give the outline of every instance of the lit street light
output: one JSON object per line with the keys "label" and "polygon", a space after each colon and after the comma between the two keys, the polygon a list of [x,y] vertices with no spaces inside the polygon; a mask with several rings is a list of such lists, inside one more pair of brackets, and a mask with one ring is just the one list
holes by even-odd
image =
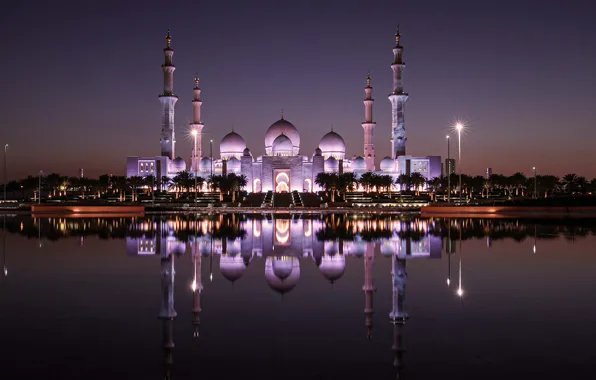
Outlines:
{"label": "lit street light", "polygon": [[533,167],[534,181],[533,198],[536,199],[537,199],[537,180],[536,171],[536,167]]}
{"label": "lit street light", "polygon": [[462,178],[461,169],[462,171],[461,164],[461,132],[463,128],[463,126],[461,123],[457,123],[455,127],[458,133],[458,150],[459,158],[458,156],[459,178],[459,195],[461,201],[462,191]]}
{"label": "lit street light", "polygon": [[39,175],[39,179],[38,196],[38,204],[42,203],[41,202],[41,183],[43,172],[44,171],[40,170]]}
{"label": "lit street light", "polygon": [[448,184],[447,191],[448,189],[447,201],[450,202],[450,178],[451,170],[450,151],[450,136],[448,135],[446,136],[447,140],[448,155],[447,160],[447,170]]}
{"label": "lit street light", "polygon": [[7,151],[9,144],[5,144],[4,149],[4,198],[3,198],[5,203],[6,202],[6,198],[7,182]]}
{"label": "lit street light", "polygon": [[210,140],[210,153],[211,169],[211,178],[213,175],[213,157],[212,148],[213,140]]}

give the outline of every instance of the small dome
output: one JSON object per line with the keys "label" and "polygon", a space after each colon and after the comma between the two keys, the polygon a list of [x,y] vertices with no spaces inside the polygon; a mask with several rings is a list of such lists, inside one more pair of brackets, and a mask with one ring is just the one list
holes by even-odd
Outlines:
{"label": "small dome", "polygon": [[396,242],[391,240],[385,240],[381,243],[380,250],[381,254],[385,256],[397,255],[399,252],[398,246]]}
{"label": "small dome", "polygon": [[176,172],[185,171],[186,169],[186,163],[181,157],[177,157],[176,159],[171,162],[171,170],[172,172]]}
{"label": "small dome", "polygon": [[293,146],[291,141],[285,134],[281,134],[273,141],[272,148],[272,155],[277,155],[288,156],[292,155],[293,151]]}
{"label": "small dome", "polygon": [[329,255],[325,254],[322,258],[319,267],[320,273],[332,283],[342,277],[345,271],[346,266],[345,257],[343,254]]}
{"label": "small dome", "polygon": [[352,170],[355,171],[365,171],[366,169],[366,162],[364,158],[360,156],[357,156],[352,162]]}
{"label": "small dome", "polygon": [[321,149],[317,147],[315,150],[314,154],[312,155],[315,156],[321,156],[322,154],[322,153]]}
{"label": "small dome", "polygon": [[186,242],[179,240],[174,236],[168,236],[166,239],[166,253],[169,254],[182,255],[185,253],[186,249]]}
{"label": "small dome", "polygon": [[241,255],[236,255],[222,254],[220,257],[220,261],[219,265],[221,274],[229,281],[233,282],[241,278],[247,268]]}
{"label": "small dome", "polygon": [[274,290],[280,293],[287,293],[295,287],[300,277],[300,267],[298,259],[297,257],[283,256],[281,257],[267,257],[265,264],[265,277],[270,287]]}
{"label": "small dome", "polygon": [[245,150],[244,148],[243,155],[246,156],[250,156],[252,155],[250,150],[247,147]]}
{"label": "small dome", "polygon": [[241,156],[246,148],[246,144],[244,139],[236,132],[232,131],[223,138],[220,143],[220,152],[221,158],[229,158],[235,156]]}
{"label": "small dome", "polygon": [[292,154],[297,155],[299,150],[300,144],[300,136],[298,131],[294,125],[288,121],[282,118],[271,125],[267,131],[265,135],[265,143],[266,153],[271,156],[272,152],[272,149],[274,141],[277,137],[283,134],[289,138],[291,142],[293,150]]}
{"label": "small dome", "polygon": [[327,172],[339,172],[339,161],[337,160],[333,157],[330,157],[325,160],[324,165],[324,171]]}
{"label": "small dome", "polygon": [[380,164],[380,170],[384,172],[391,172],[395,171],[395,161],[389,157],[384,157],[386,158],[383,158]]}
{"label": "small dome", "polygon": [[227,161],[227,170],[229,174],[231,172],[238,173],[241,171],[241,161],[235,157],[233,157],[228,160]]}
{"label": "small dome", "polygon": [[202,157],[199,164],[199,170],[202,171],[210,171],[211,169],[211,161],[210,157]]}
{"label": "small dome", "polygon": [[342,137],[334,131],[330,131],[330,132],[324,135],[320,141],[319,146],[322,152],[323,156],[328,157],[334,157],[337,159],[343,159],[345,156],[346,145]]}

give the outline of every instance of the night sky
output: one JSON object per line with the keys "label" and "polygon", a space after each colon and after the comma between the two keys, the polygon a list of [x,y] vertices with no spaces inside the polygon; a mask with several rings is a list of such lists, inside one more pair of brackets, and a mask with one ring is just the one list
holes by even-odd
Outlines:
{"label": "night sky", "polygon": [[[0,19],[5,57],[1,61],[3,98],[0,143],[9,143],[8,170],[10,180],[40,171],[76,175],[81,166],[88,177],[106,173],[124,175],[126,155],[159,155],[160,105],[157,96],[163,89],[162,63],[167,29],[171,28],[175,70],[177,154],[189,161],[192,141],[188,135],[194,74],[198,72],[201,82],[205,130],[203,149],[208,155],[208,139],[214,139],[214,155],[218,154],[219,140],[235,126],[255,156],[264,153],[264,132],[283,113],[301,131],[301,153],[310,156],[331,125],[346,139],[348,157],[363,153],[364,81],[368,70],[372,75],[377,163],[390,152],[390,104],[387,98],[392,86],[391,62],[395,28],[400,23],[406,65],[405,90],[411,95],[406,105],[407,154],[446,156],[446,135],[456,120],[464,120],[469,127],[462,139],[462,171],[482,175],[488,166],[505,175],[519,170],[529,175],[535,165],[539,174],[551,173],[560,176],[572,172],[589,177],[596,177],[592,145],[595,140],[596,98],[595,5],[587,1],[463,1],[225,1],[88,1],[19,1],[3,8]],[[457,143],[451,143],[452,154],[457,151]]]}

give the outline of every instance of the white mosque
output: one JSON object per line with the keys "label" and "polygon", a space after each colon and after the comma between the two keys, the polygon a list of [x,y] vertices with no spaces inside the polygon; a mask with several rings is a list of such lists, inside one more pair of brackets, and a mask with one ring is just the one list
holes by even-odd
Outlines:
{"label": "white mosque", "polygon": [[362,156],[345,158],[346,146],[344,139],[333,130],[322,136],[318,146],[310,155],[300,154],[300,133],[292,123],[284,118],[283,111],[280,119],[272,124],[265,133],[265,155],[254,157],[243,137],[233,130],[220,141],[220,158],[215,158],[202,154],[202,133],[204,126],[201,120],[201,91],[198,77],[195,78],[193,105],[193,121],[190,126],[195,142],[189,165],[180,157],[175,157],[174,109],[178,98],[173,91],[173,74],[175,67],[172,62],[173,52],[169,30],[164,50],[165,62],[162,66],[164,77],[164,91],[159,97],[162,106],[161,155],[154,157],[128,156],[127,161],[127,176],[142,176],[153,175],[159,178],[163,176],[173,177],[178,173],[188,169],[200,177],[230,173],[242,174],[247,176],[247,192],[288,192],[292,191],[309,192],[322,190],[314,183],[318,173],[337,173],[352,172],[358,177],[368,171],[390,175],[395,179],[401,174],[420,173],[427,179],[442,176],[441,156],[414,157],[406,155],[405,116],[405,105],[408,95],[403,89],[403,71],[405,67],[402,55],[399,28],[395,35],[394,59],[392,64],[393,78],[393,90],[389,96],[392,107],[392,121],[391,134],[392,156],[381,159],[379,171],[375,166],[374,136],[373,105],[371,77],[367,75],[365,91],[365,120],[362,124],[364,135],[364,148]]}

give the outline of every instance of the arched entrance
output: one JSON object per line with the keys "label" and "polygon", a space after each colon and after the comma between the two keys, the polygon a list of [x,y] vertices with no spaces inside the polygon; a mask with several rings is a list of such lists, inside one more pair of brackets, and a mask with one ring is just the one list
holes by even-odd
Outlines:
{"label": "arched entrance", "polygon": [[256,178],[253,182],[253,192],[258,193],[260,193],[262,191],[261,182],[259,178]]}
{"label": "arched entrance", "polygon": [[275,177],[275,192],[288,192],[290,191],[290,187],[289,185],[290,181],[288,173],[284,172],[278,172]]}
{"label": "arched entrance", "polygon": [[308,178],[304,180],[303,191],[306,192],[312,192],[312,187],[311,180]]}

